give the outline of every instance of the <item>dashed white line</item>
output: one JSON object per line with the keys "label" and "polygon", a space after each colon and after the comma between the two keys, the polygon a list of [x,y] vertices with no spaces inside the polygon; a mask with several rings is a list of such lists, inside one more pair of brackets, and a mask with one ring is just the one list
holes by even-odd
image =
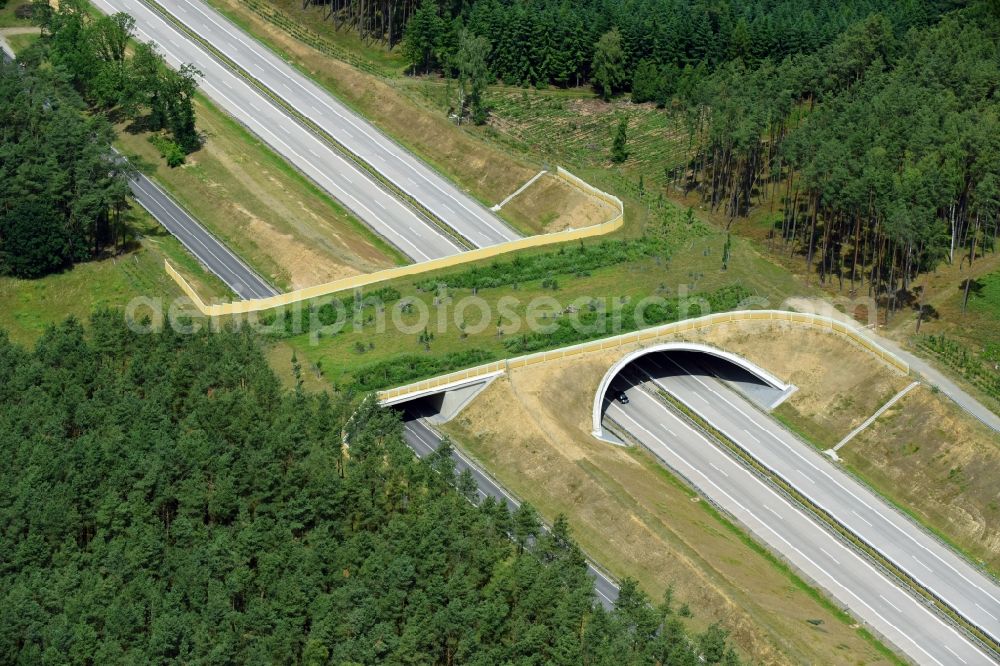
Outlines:
{"label": "dashed white line", "polygon": [[743,429],[744,433],[752,439],[759,444],[760,440],[755,436],[751,433],[750,434],[749,430]]}
{"label": "dashed white line", "polygon": [[977,602],[974,602],[976,606],[990,617],[995,621],[999,620],[998,619],[997,617],[992,614],[984,608]]}
{"label": "dashed white line", "polygon": [[872,523],[871,523],[859,514],[856,511],[852,510],[852,513],[870,527],[873,527]]}
{"label": "dashed white line", "polygon": [[946,645],[942,646],[956,657],[956,658],[964,664],[965,664],[969,663],[956,653],[956,652]]}
{"label": "dashed white line", "polygon": [[665,424],[661,422],[660,426],[665,430],[672,436],[676,438],[677,437],[676,433]]}
{"label": "dashed white line", "polygon": [[820,547],[819,549],[837,565],[840,566],[841,564],[833,555],[824,549],[825,548]]}
{"label": "dashed white line", "polygon": [[902,613],[901,609],[887,599],[884,595],[880,594],[878,596],[886,603],[894,609],[899,613],[902,614]]}
{"label": "dashed white line", "polygon": [[918,564],[928,571],[928,572],[933,573],[933,570],[925,564],[919,559],[914,555],[913,558]]}
{"label": "dashed white line", "polygon": [[785,519],[776,511],[769,506],[765,504],[764,508],[776,516],[781,520]]}
{"label": "dashed white line", "polygon": [[724,475],[724,476],[729,477],[728,473],[727,473],[723,470],[715,465],[715,464],[710,462],[709,465],[717,471]]}

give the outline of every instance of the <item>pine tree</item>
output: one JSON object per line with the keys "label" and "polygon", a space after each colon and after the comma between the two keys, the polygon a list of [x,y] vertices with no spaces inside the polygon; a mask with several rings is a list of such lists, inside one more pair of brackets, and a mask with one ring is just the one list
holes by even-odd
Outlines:
{"label": "pine tree", "polygon": [[595,47],[592,65],[592,78],[594,86],[603,99],[608,100],[621,91],[626,80],[625,63],[625,55],[622,48],[621,33],[615,28],[601,36]]}
{"label": "pine tree", "polygon": [[626,117],[622,116],[619,121],[614,132],[612,141],[611,156],[612,162],[619,164],[623,162],[628,158],[627,143],[627,130],[628,122]]}
{"label": "pine tree", "polygon": [[437,55],[441,40],[445,30],[444,22],[439,16],[435,0],[424,0],[406,24],[403,46],[403,52],[415,73],[428,73],[437,65]]}

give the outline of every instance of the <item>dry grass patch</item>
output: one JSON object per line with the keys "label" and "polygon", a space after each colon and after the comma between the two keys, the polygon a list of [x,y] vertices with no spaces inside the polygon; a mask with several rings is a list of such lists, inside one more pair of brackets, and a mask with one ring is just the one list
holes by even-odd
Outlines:
{"label": "dry grass patch", "polygon": [[829,448],[876,411],[909,383],[909,379],[841,336],[805,327],[764,322],[742,322],[708,329],[692,338],[739,354],[799,388],[774,414],[819,447]]}
{"label": "dry grass patch", "polygon": [[[644,452],[616,447],[596,441],[590,434],[590,400],[603,373],[622,352],[606,352],[512,372],[511,379],[499,379],[446,428],[457,441],[469,449],[514,492],[537,506],[546,519],[565,512],[582,547],[616,575],[634,577],[656,599],[672,584],[679,598],[692,606],[696,628],[719,620],[731,631],[734,642],[755,661],[765,663],[877,663],[884,659],[876,647],[792,576]],[[817,626],[806,620],[822,620]]]}
{"label": "dry grass patch", "polygon": [[117,143],[127,154],[140,156],[152,169],[152,175],[196,218],[261,274],[283,288],[299,288],[388,267],[396,263],[398,255],[369,231],[346,210],[323,193],[264,145],[200,95],[195,104],[198,125],[206,137],[205,145],[178,168],[168,168],[144,133],[137,134],[121,129]]}
{"label": "dry grass patch", "polygon": [[553,174],[545,174],[501,209],[505,216],[519,227],[535,234],[561,231],[566,229],[587,227],[609,221],[618,213],[617,209],[610,204],[589,194]]}
{"label": "dry grass patch", "polygon": [[1000,485],[996,482],[1000,468],[1000,436],[973,419],[944,397],[922,386],[907,395],[839,452],[848,465],[898,503],[908,508],[919,520],[950,539],[966,552],[984,563],[995,573],[1000,572]]}
{"label": "dry grass patch", "polygon": [[237,0],[212,0],[212,4],[279,51],[290,56],[294,64],[371,122],[448,176],[481,201],[490,205],[500,200],[536,173],[539,169],[492,146],[456,126],[438,110],[417,102],[414,97],[407,95],[398,81],[381,79],[316,51],[251,12]]}

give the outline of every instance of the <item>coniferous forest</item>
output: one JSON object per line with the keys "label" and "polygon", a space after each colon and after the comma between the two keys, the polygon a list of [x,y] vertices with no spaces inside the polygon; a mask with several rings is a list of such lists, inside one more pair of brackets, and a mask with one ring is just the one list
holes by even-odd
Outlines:
{"label": "coniferous forest", "polygon": [[132,129],[167,133],[152,135],[172,166],[200,145],[192,103],[198,73],[186,65],[179,71],[168,68],[152,44],[137,44],[129,51],[129,39],[134,39],[132,18],[124,14],[94,17],[83,0],[65,0],[55,10],[43,1],[33,5],[34,18],[42,30],[42,39],[18,57],[17,63],[0,62],[0,273],[33,279],[68,267],[72,264],[119,251],[130,235],[123,221],[130,193],[127,181],[132,167],[111,149],[116,134],[112,122],[130,121]]}
{"label": "coniferous forest", "polygon": [[[674,193],[694,194],[732,225],[763,203],[778,213],[768,238],[772,248],[801,256],[810,275],[847,293],[868,293],[891,311],[905,303],[913,277],[944,262],[970,264],[995,246],[1000,226],[1000,1],[988,0],[965,2],[745,2],[711,3],[676,0],[594,0],[574,3],[485,0],[452,3],[427,0],[413,9],[402,47],[416,73],[438,70],[462,81],[474,40],[487,40],[482,61],[490,79],[518,85],[590,85],[605,99],[628,95],[634,103],[654,102],[688,133],[688,151],[683,163],[664,164],[662,185]],[[473,119],[486,120],[488,103],[475,77],[468,77],[472,94],[465,99]]]}
{"label": "coniferous forest", "polygon": [[72,319],[48,331],[30,352],[0,338],[0,553],[0,661],[6,664],[71,663],[387,663],[734,664],[738,661],[720,628],[689,634],[669,598],[655,606],[628,580],[615,609],[608,613],[596,602],[582,556],[562,519],[543,535],[533,509],[525,505],[514,514],[490,500],[474,506],[469,479],[455,476],[447,450],[429,462],[417,460],[402,440],[399,417],[368,402],[282,389],[251,334],[240,332],[136,335],[117,311],[101,311],[85,327]]}

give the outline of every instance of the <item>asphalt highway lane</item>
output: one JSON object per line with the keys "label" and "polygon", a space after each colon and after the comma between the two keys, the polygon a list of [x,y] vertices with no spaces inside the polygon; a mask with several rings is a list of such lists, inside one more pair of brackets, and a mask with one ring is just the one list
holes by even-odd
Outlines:
{"label": "asphalt highway lane", "polygon": [[464,251],[459,244],[380,186],[370,176],[337,152],[332,146],[289,116],[286,111],[192,41],[165,19],[140,0],[94,0],[95,6],[107,13],[126,12],[135,18],[135,31],[138,39],[155,43],[170,65],[175,67],[192,62],[204,75],[198,86],[218,105],[324,190],[347,207],[372,229],[412,259],[421,261],[453,255]]}
{"label": "asphalt highway lane", "polygon": [[160,4],[227,57],[336,139],[351,152],[375,168],[402,190],[418,201],[434,215],[478,247],[497,244],[518,238],[517,234],[490,211],[386,136],[365,120],[332,97],[329,93],[208,5],[198,0],[161,0]]}
{"label": "asphalt highway lane", "polygon": [[134,197],[153,217],[182,243],[197,259],[231,288],[240,298],[247,299],[265,298],[279,293],[276,289],[251,269],[150,180],[141,174],[137,174],[129,183]]}
{"label": "asphalt highway lane", "polygon": [[674,396],[814,503],[985,633],[1000,642],[1000,587],[959,555],[877,495],[716,378],[709,367],[701,364],[694,354],[670,354],[646,357],[635,365],[660,387]]}
{"label": "asphalt highway lane", "polygon": [[832,533],[685,422],[662,402],[640,387],[641,376],[630,377],[627,370],[614,381],[612,395],[623,389],[629,399],[628,405],[609,401],[606,414],[650,450],[666,465],[685,478],[703,494],[738,520],[762,541],[827,591],[854,614],[918,663],[951,666],[955,664],[994,664],[983,651],[914,596],[900,587]]}

